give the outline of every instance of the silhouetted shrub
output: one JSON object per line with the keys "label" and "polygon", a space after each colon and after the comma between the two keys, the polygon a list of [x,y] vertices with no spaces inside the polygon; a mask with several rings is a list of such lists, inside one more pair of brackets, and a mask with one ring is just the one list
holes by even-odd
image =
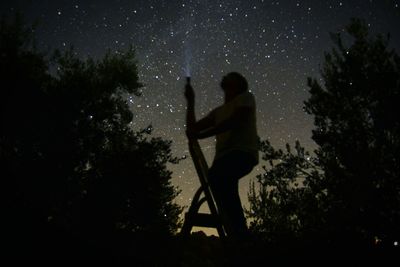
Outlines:
{"label": "silhouetted shrub", "polygon": [[[400,125],[398,120],[400,96],[400,58],[388,45],[389,38],[381,36],[369,37],[367,24],[355,18],[346,29],[346,41],[352,44],[347,47],[341,34],[331,34],[335,47],[330,53],[326,53],[322,73],[324,87],[315,79],[308,78],[311,96],[305,103],[305,110],[314,117],[315,128],[312,137],[318,146],[312,157],[306,154],[300,146],[296,143],[296,153],[275,151],[268,142],[264,142],[262,149],[265,159],[270,161],[271,166],[267,168],[265,174],[258,177],[260,188],[253,187],[249,195],[251,206],[249,213],[253,229],[258,232],[264,232],[267,239],[278,241],[287,235],[289,239],[318,240],[339,244],[359,244],[392,246],[400,237],[400,173],[398,152],[400,148]],[[295,182],[302,182],[296,187]]]}
{"label": "silhouetted shrub", "polygon": [[63,53],[57,52],[50,58],[36,50],[32,28],[25,26],[20,17],[13,19],[2,18],[0,26],[0,78],[1,82],[0,133],[0,160],[3,185],[1,190],[7,207],[3,214],[8,227],[4,228],[20,245],[33,236],[41,239],[45,234],[56,235],[62,233],[74,242],[89,242],[104,245],[114,246],[144,235],[148,238],[172,235],[178,228],[181,208],[173,202],[178,192],[171,184],[171,173],[167,168],[167,163],[178,161],[171,154],[170,141],[149,137],[150,131],[134,132],[131,127],[133,116],[126,99],[128,93],[139,97],[141,85],[138,80],[137,68],[133,48],[117,53],[108,52],[103,59],[96,61],[92,59],[81,60],[72,49]]}

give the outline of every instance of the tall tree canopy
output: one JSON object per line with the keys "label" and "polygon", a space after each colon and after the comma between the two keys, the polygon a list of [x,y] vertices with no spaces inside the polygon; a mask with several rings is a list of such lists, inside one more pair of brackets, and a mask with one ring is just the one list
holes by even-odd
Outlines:
{"label": "tall tree canopy", "polygon": [[[266,141],[263,146],[264,158],[271,161],[272,167],[266,169],[266,173],[258,177],[260,182],[260,190],[253,189],[250,195],[251,208],[249,215],[254,220],[253,227],[268,232],[276,227],[282,230],[282,218],[286,218],[284,232],[290,236],[317,237],[334,242],[353,241],[368,244],[378,243],[391,245],[400,238],[400,173],[398,152],[400,148],[400,123],[398,119],[400,95],[400,57],[389,46],[389,38],[381,35],[371,37],[368,33],[368,27],[365,22],[354,18],[346,29],[346,36],[331,34],[335,47],[331,52],[325,54],[325,59],[321,73],[324,84],[320,84],[319,80],[309,78],[310,97],[305,103],[305,110],[314,117],[315,128],[312,137],[318,146],[313,157],[307,156],[298,144],[297,153],[277,151]],[[302,182],[300,186],[293,186],[298,182]]]}
{"label": "tall tree canopy", "polygon": [[171,173],[167,168],[167,163],[177,161],[171,154],[170,141],[148,137],[149,131],[134,132],[131,127],[133,115],[126,100],[127,94],[140,95],[140,85],[133,48],[121,53],[108,53],[100,60],[82,60],[71,50],[64,53],[56,52],[50,59],[35,48],[33,28],[26,26],[18,15],[14,20],[3,18],[0,23],[0,75],[1,85],[0,128],[0,170],[3,183],[1,190],[7,207],[4,216],[8,226],[7,230],[19,245],[32,236],[41,237],[48,231],[68,233],[82,241],[109,244],[123,236],[129,239],[137,235],[162,236],[173,234],[178,228],[181,208],[173,202],[178,192],[171,184]]}

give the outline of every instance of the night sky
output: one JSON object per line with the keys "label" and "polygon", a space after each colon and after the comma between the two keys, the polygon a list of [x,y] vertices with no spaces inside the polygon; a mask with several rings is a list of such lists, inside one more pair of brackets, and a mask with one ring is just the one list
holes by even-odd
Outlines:
{"label": "night sky", "polygon": [[[173,154],[178,157],[189,156],[184,132],[185,106],[183,91],[185,73],[190,72],[196,94],[197,116],[202,116],[223,102],[223,94],[218,85],[223,75],[231,71],[238,71],[248,78],[250,89],[256,96],[259,137],[270,140],[274,146],[281,147],[287,142],[292,143],[297,139],[310,150],[315,147],[311,139],[311,132],[313,119],[302,110],[304,100],[308,99],[307,76],[318,77],[324,53],[333,46],[328,33],[342,31],[352,16],[364,18],[374,33],[392,33],[391,45],[396,48],[400,47],[400,0],[354,0],[350,1],[322,0],[305,1],[229,0],[191,0],[70,1],[15,1],[0,1],[1,14],[11,14],[16,10],[22,11],[28,22],[39,21],[36,37],[39,47],[45,51],[56,49],[66,49],[73,45],[79,56],[101,58],[109,48],[115,53],[132,45],[136,48],[140,79],[145,85],[142,98],[133,97],[128,99],[134,114],[133,128],[138,129],[153,124],[153,134],[173,141]],[[190,157],[172,168],[174,182],[182,191],[177,200],[179,204],[188,205],[199,184]],[[261,170],[260,166],[241,181],[240,188],[243,205],[247,206],[247,194],[249,181]],[[206,156],[210,163],[214,153],[214,139],[200,141]]]}

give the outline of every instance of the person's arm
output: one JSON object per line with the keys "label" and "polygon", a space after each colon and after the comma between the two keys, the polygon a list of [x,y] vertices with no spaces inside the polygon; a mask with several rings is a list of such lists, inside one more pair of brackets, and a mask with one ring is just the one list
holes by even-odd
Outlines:
{"label": "person's arm", "polygon": [[190,85],[187,85],[185,89],[185,96],[187,100],[187,105],[186,124],[187,126],[186,133],[189,139],[194,138],[198,138],[199,133],[214,126],[215,118],[215,112],[213,111],[211,112],[206,116],[198,121],[196,121],[195,110],[195,97],[193,89]]}
{"label": "person's arm", "polygon": [[244,106],[242,106],[237,108],[231,116],[225,120],[214,126],[204,130],[196,134],[196,137],[199,139],[207,138],[227,131],[240,127],[245,120],[251,117],[251,113],[253,112],[252,107]]}
{"label": "person's arm", "polygon": [[211,112],[201,119],[194,124],[192,130],[197,133],[205,130],[214,126],[215,122],[215,110],[211,111]]}

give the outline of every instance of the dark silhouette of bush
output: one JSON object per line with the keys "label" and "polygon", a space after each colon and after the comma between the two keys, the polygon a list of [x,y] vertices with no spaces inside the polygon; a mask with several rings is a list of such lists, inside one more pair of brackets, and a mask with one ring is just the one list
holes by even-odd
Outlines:
{"label": "dark silhouette of bush", "polygon": [[126,94],[140,95],[140,85],[133,48],[117,53],[108,52],[103,59],[96,61],[92,59],[81,60],[72,49],[64,53],[56,52],[50,58],[36,49],[32,28],[26,26],[18,14],[14,19],[2,18],[0,26],[0,78],[1,82],[0,131],[0,168],[2,180],[1,193],[6,207],[2,215],[7,226],[3,229],[18,249],[24,246],[36,246],[48,236],[57,244],[68,242],[69,247],[78,247],[84,244],[101,247],[114,247],[125,246],[138,238],[150,240],[175,234],[179,226],[180,207],[173,202],[178,192],[170,183],[171,173],[167,168],[167,163],[178,161],[171,154],[170,141],[149,137],[150,128],[136,133],[131,128],[133,115],[126,100]]}
{"label": "dark silhouette of bush", "polygon": [[[381,35],[369,37],[367,23],[354,18],[346,29],[347,36],[343,38],[341,34],[331,34],[335,47],[330,53],[326,53],[322,70],[323,86],[315,79],[308,78],[311,96],[305,103],[305,110],[315,118],[315,126],[312,137],[318,147],[312,156],[306,154],[298,143],[295,152],[276,150],[266,141],[262,147],[264,157],[271,164],[264,174],[257,177],[260,184],[259,190],[254,185],[249,195],[251,206],[249,213],[253,229],[258,232],[264,232],[267,239],[278,242],[286,239],[321,242],[340,245],[346,244],[375,245],[391,247],[400,239],[400,173],[398,152],[400,148],[400,126],[398,118],[400,97],[400,57],[388,46],[389,38]],[[344,43],[352,43],[348,47]]]}
{"label": "dark silhouette of bush", "polygon": [[270,245],[274,244],[278,246],[283,246],[287,247],[306,238],[310,242],[318,242],[318,236],[323,229],[323,212],[325,196],[325,189],[322,185],[322,175],[321,170],[317,164],[317,159],[313,157],[297,142],[294,149],[287,144],[285,150],[280,149],[276,150],[267,140],[261,141],[262,158],[267,162],[269,166],[264,166],[265,173],[261,174],[257,176],[258,184],[252,182],[250,186],[250,190],[248,194],[250,205],[250,209],[246,211],[250,220],[250,229]]}

